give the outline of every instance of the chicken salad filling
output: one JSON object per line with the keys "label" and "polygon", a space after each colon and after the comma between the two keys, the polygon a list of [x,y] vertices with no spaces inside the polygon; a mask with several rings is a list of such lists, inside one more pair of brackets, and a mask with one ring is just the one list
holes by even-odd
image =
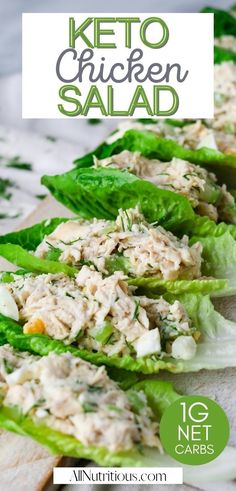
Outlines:
{"label": "chicken salad filling", "polygon": [[214,44],[222,48],[236,52],[236,37],[232,35],[224,35],[218,38],[215,38]]}
{"label": "chicken salad filling", "polygon": [[14,281],[1,286],[1,313],[22,323],[24,334],[44,334],[54,339],[60,340],[67,344],[75,344],[81,348],[96,352],[102,352],[109,356],[115,355],[120,356],[128,355],[137,358],[153,355],[157,359],[168,357],[184,360],[194,358],[196,351],[196,342],[200,335],[193,325],[183,305],[177,300],[172,304],[168,303],[164,298],[152,299],[142,296],[136,296],[134,287],[128,286],[123,273],[117,272],[110,276],[103,278],[101,273],[95,271],[84,265],[76,277],[72,279],[62,274],[43,274],[36,276],[30,274],[23,276],[14,275]]}
{"label": "chicken salad filling", "polygon": [[142,445],[162,449],[158,435],[159,427],[149,406],[144,392],[135,392],[136,404],[132,395],[121,390],[115,382],[109,378],[104,366],[97,367],[68,353],[60,355],[53,353],[41,358],[17,351],[8,345],[0,346],[0,390],[1,404],[8,407],[18,407],[24,415],[51,428],[66,434],[73,436],[86,446],[104,447],[113,452],[132,449],[136,445]]}
{"label": "chicken salad filling", "polygon": [[215,175],[209,172],[205,169],[199,166],[177,158],[173,158],[170,162],[162,162],[158,160],[144,158],[139,152],[132,152],[125,150],[120,153],[104,159],[99,160],[94,156],[94,163],[96,167],[111,167],[121,169],[126,169],[130,172],[143,179],[151,182],[158,187],[179,193],[188,198],[196,212],[201,215],[206,215],[214,221],[223,220],[230,223],[236,223],[236,209],[234,197],[227,191],[226,185],[219,186]]}
{"label": "chicken salad filling", "polygon": [[215,110],[214,119],[209,121],[212,127],[217,130],[222,130],[231,133],[235,136],[236,132],[236,115],[235,111],[236,103],[236,64],[230,61],[215,66]]}
{"label": "chicken salad filling", "polygon": [[70,220],[59,225],[50,235],[46,236],[35,252],[38,257],[58,260],[72,265],[79,266],[86,264],[92,264],[98,271],[107,274],[112,266],[112,261],[117,260],[117,266],[121,265],[121,261],[124,260],[124,267],[132,276],[153,276],[168,280],[185,279],[193,279],[201,277],[201,257],[202,247],[199,242],[189,247],[187,235],[180,239],[160,226],[155,227],[147,223],[143,215],[136,209],[120,210],[115,222],[95,219],[91,221],[81,220]]}
{"label": "chicken salad filling", "polygon": [[235,133],[233,125],[229,123],[222,128],[214,129],[200,120],[185,125],[181,127],[177,126],[161,121],[146,124],[136,121],[127,120],[120,123],[117,132],[109,136],[106,141],[109,145],[123,136],[125,132],[131,129],[134,129],[142,131],[146,130],[151,131],[161,138],[165,138],[177,141],[179,144],[191,149],[197,149],[205,147],[220,151],[227,154],[234,155],[236,154],[236,144]]}

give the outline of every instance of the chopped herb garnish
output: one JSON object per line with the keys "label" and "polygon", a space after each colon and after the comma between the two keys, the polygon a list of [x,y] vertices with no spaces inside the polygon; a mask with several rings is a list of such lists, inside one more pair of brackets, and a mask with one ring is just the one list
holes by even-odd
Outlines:
{"label": "chopped herb garnish", "polygon": [[39,398],[35,403],[33,406],[35,408],[39,407],[46,402],[46,399],[44,398]]}
{"label": "chopped herb garnish", "polygon": [[55,136],[47,135],[46,138],[48,140],[51,142],[53,142],[53,143],[57,141],[57,138],[53,137]]}
{"label": "chopped herb garnish", "polygon": [[14,370],[14,368],[8,360],[4,358],[3,361],[5,371],[7,374],[11,374]]}
{"label": "chopped herb garnish", "polygon": [[46,241],[46,243],[49,247],[49,249],[47,253],[46,258],[48,260],[54,261],[58,261],[59,258],[62,252],[62,250],[58,248],[53,246],[53,245]]}
{"label": "chopped herb garnish", "polygon": [[79,237],[71,241],[67,242],[66,242],[61,239],[60,238],[60,242],[67,246],[71,245],[81,240],[83,240]]}
{"label": "chopped herb garnish", "polygon": [[13,157],[15,158],[10,159],[6,165],[6,167],[13,168],[15,168],[19,170],[23,170],[32,171],[32,165],[31,163],[21,162],[19,156]]}
{"label": "chopped herb garnish", "polygon": [[82,406],[85,413],[92,412],[96,412],[98,404],[94,402],[86,402],[88,403],[84,402]]}
{"label": "chopped herb garnish", "polygon": [[36,195],[36,198],[42,200],[46,198],[47,194],[40,194]]}
{"label": "chopped herb garnish", "polygon": [[68,292],[66,292],[65,295],[70,298],[75,299],[75,297]]}
{"label": "chopped herb garnish", "polygon": [[126,214],[127,222],[128,230],[131,231],[132,227],[132,222],[131,218],[126,210],[124,210],[125,216]]}
{"label": "chopped herb garnish", "polygon": [[103,389],[103,387],[98,385],[88,385],[88,392],[92,393],[97,392],[101,392]]}
{"label": "chopped herb garnish", "polygon": [[109,410],[119,413],[122,413],[123,412],[122,409],[112,404],[108,404],[107,407]]}
{"label": "chopped herb garnish", "polygon": [[135,301],[135,307],[133,315],[132,320],[137,320],[138,318],[139,313],[140,301]]}
{"label": "chopped herb garnish", "polygon": [[0,197],[7,200],[10,200],[11,196],[11,193],[8,193],[7,191],[9,187],[13,187],[13,182],[8,179],[6,179],[0,178]]}

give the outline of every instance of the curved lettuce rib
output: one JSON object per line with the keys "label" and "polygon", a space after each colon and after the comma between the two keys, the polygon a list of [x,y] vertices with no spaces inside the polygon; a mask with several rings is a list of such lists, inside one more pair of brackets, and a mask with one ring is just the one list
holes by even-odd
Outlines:
{"label": "curved lettuce rib", "polygon": [[45,235],[51,234],[56,228],[59,224],[68,220],[68,218],[51,218],[53,219],[48,219],[41,222],[30,227],[14,232],[13,232],[0,236],[0,244],[7,244],[9,243],[18,245],[29,251],[34,251],[37,247],[42,241]]}
{"label": "curved lettuce rib", "polygon": [[211,7],[206,7],[201,10],[202,13],[213,13],[214,15],[214,37],[216,38],[220,37],[224,35],[230,35],[235,36],[236,30],[236,20],[228,11]]}
{"label": "curved lettuce rib", "polygon": [[60,263],[56,261],[51,261],[39,258],[31,254],[18,245],[12,244],[0,244],[0,256],[11,262],[16,265],[25,270],[37,273],[47,273],[49,272],[54,274],[59,273],[63,273],[69,276],[73,276],[77,271],[76,269],[64,263]]}
{"label": "curved lettuce rib", "polygon": [[[207,237],[207,236],[212,237],[219,237],[223,235],[228,232],[229,232],[234,239],[236,239],[236,224],[227,224],[224,222],[217,224],[206,216],[201,216],[195,215],[194,220],[187,222],[181,231],[190,236]],[[180,228],[179,232],[181,232]]]}
{"label": "curved lettuce rib", "polygon": [[54,340],[45,335],[23,334],[22,327],[13,320],[0,316],[0,334],[4,335],[8,343],[17,349],[29,351],[42,356],[47,354],[52,351],[59,353],[68,351],[75,355],[80,357],[97,365],[103,364],[109,366],[146,374],[157,373],[161,370],[167,370],[174,373],[192,371],[197,371],[203,369],[213,369],[231,367],[236,367],[236,323],[226,319],[217,312],[210,300],[209,296],[203,296],[199,294],[189,294],[177,295],[167,294],[163,296],[169,301],[173,302],[177,299],[184,305],[193,324],[201,333],[201,337],[197,347],[197,353],[195,357],[188,361],[178,360],[171,358],[165,358],[159,359],[154,356],[135,359],[128,355],[121,357],[114,355],[110,357],[102,353],[91,352],[87,350],[78,348],[71,345],[66,345],[61,341]]}
{"label": "curved lettuce rib", "polygon": [[236,293],[236,274],[235,276],[235,288],[229,284],[228,279],[220,279],[184,280],[177,280],[173,281],[160,279],[154,277],[150,278],[143,277],[131,278],[128,281],[129,285],[133,285],[138,287],[138,293],[143,294],[147,293],[151,295],[153,292],[157,295],[162,295],[168,292],[177,295],[185,293],[200,293],[204,295],[209,294],[214,297],[217,296],[223,296],[232,295]]}
{"label": "curved lettuce rib", "polygon": [[[182,362],[182,371],[187,372],[198,371],[202,369],[206,369],[210,370],[236,366],[236,323],[226,319],[219,313],[215,309],[208,296],[194,295],[189,295],[185,294],[177,297],[179,301],[183,303],[193,323],[201,332],[201,336],[197,346],[197,351],[195,357],[190,360]],[[166,298],[171,300],[171,297],[167,295]]]}
{"label": "curved lettuce rib", "polygon": [[184,224],[186,221],[194,219],[194,213],[188,200],[184,197],[175,193],[158,188],[151,183],[140,179],[126,171],[122,171],[115,169],[97,168],[99,169],[89,168],[87,169],[75,169],[64,174],[55,176],[44,176],[41,181],[50,191],[55,198],[69,208],[80,215],[85,218],[91,218],[95,217],[99,218],[112,219],[116,218],[119,208],[123,209],[132,208],[138,205],[141,211],[150,223],[155,222],[162,224],[168,230],[174,230]]}
{"label": "curved lettuce rib", "polygon": [[86,167],[93,166],[93,161],[92,156],[94,155],[98,158],[102,159],[126,150],[133,152],[137,151],[149,159],[158,159],[162,161],[171,161],[173,157],[176,157],[210,169],[215,172],[219,180],[228,184],[233,188],[232,175],[236,175],[236,156],[224,154],[216,150],[204,147],[199,149],[192,150],[184,147],[177,143],[177,141],[160,138],[154,133],[148,130],[143,131],[132,129],[125,132],[123,136],[111,144],[104,143],[98,147],[91,153],[75,161],[76,167]]}
{"label": "curved lettuce rib", "polygon": [[224,62],[231,61],[233,61],[235,64],[236,62],[236,53],[228,49],[223,48],[218,46],[215,46],[214,49],[214,63],[216,64],[220,64]]}
{"label": "curved lettuce rib", "polygon": [[[218,237],[194,237],[190,240],[190,244],[200,241],[203,246],[202,256],[203,260],[202,266],[201,268],[203,275],[209,276],[213,276],[216,278],[226,278],[229,282],[225,289],[225,295],[236,294],[236,242],[229,231]],[[222,296],[222,292],[215,291],[213,296]]]}

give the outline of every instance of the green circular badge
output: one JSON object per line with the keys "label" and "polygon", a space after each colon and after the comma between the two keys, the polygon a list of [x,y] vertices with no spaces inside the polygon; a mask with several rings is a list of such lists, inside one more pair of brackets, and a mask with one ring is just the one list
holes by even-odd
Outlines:
{"label": "green circular badge", "polygon": [[185,396],[180,398],[176,401],[165,411],[160,424],[160,435],[162,444],[166,452],[178,461],[184,464],[197,465],[208,463],[216,458],[224,449],[228,442],[230,430],[228,418],[222,408],[214,401],[202,396]]}

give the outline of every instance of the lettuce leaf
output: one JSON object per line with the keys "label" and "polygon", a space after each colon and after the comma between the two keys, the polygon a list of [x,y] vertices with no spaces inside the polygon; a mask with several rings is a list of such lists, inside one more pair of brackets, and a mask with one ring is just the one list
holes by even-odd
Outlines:
{"label": "lettuce leaf", "polygon": [[[215,250],[218,254],[217,248],[217,243],[212,250],[213,253],[211,258],[211,249],[209,250],[207,259],[208,263],[212,265],[209,275],[214,277],[202,280],[185,280],[169,281],[153,277],[149,278],[142,277],[130,278],[127,283],[141,288],[143,292],[148,291],[160,294],[167,292],[178,294],[186,292],[194,293],[195,292],[204,294],[209,293],[213,296],[222,296],[235,294],[236,288],[227,280],[228,266],[228,261],[222,254],[222,265],[215,262]],[[38,258],[19,246],[14,244],[0,244],[0,255],[20,267],[24,268],[23,273],[31,272],[36,273],[64,273],[70,276],[74,276],[78,271],[78,269],[61,262]],[[125,274],[129,275],[129,261],[122,256],[115,256],[107,259],[107,265],[110,275],[116,271],[124,271]],[[0,279],[3,283],[13,281],[12,273],[5,273]],[[236,246],[236,242],[232,239],[232,247]],[[214,270],[215,264],[217,269],[217,275],[214,274]],[[230,280],[233,279],[233,270],[230,276]],[[227,248],[230,252],[230,240]],[[224,265],[227,265],[225,273],[224,272]],[[14,240],[17,241],[17,236],[15,235]],[[219,260],[221,260],[220,254],[218,253]],[[203,269],[203,274],[208,275]],[[201,241],[201,237],[197,240]]]}
{"label": "lettuce leaf", "polygon": [[76,269],[66,264],[55,261],[51,261],[39,258],[31,254],[18,245],[12,244],[0,244],[0,257],[2,257],[16,265],[28,271],[39,273],[63,273],[69,276],[73,276],[77,271]]}
{"label": "lettuce leaf", "polygon": [[236,366],[236,323],[225,318],[215,310],[213,305],[210,300],[209,296],[195,295],[190,295],[186,294],[178,296],[172,296],[168,294],[164,296],[168,301],[173,301],[177,298],[185,307],[193,323],[201,333],[201,337],[197,344],[197,349],[196,356],[190,360],[186,361],[182,361],[182,367],[181,371],[186,372],[198,371],[202,369],[206,369],[210,370]]}
{"label": "lettuce leaf", "polygon": [[[87,459],[95,461],[99,466],[144,467],[172,467],[179,466],[179,463],[166,454],[161,454],[158,450],[145,447],[141,450],[137,447],[131,450],[117,453],[111,452],[105,448],[91,446],[87,447],[82,444],[75,438],[52,429],[36,420],[24,415],[15,407],[7,407],[2,405],[0,408],[0,427],[23,436],[27,436],[32,438],[49,449],[52,453],[61,455]],[[184,482],[188,484],[195,484],[232,479],[236,477],[235,461],[236,457],[236,449],[227,446],[223,453],[213,461],[208,464],[197,466],[184,465]],[[144,380],[133,386],[131,390],[137,392],[141,390],[145,392],[149,404],[158,420],[159,420],[166,409],[181,396],[174,390],[172,384],[162,381]]]}
{"label": "lettuce leaf", "polygon": [[[224,154],[216,150],[204,147],[194,150],[183,147],[174,140],[159,138],[155,133],[146,130],[142,131],[134,129],[130,129],[120,138],[115,141],[111,144],[104,143],[89,154],[76,160],[75,163],[78,168],[93,166],[93,155],[100,159],[102,159],[121,152],[126,149],[132,152],[137,151],[149,159],[158,159],[162,161],[171,161],[173,157],[179,158],[207,168],[211,171],[215,172],[220,182],[229,184],[230,187],[235,187],[232,178],[234,178],[236,186],[236,156]],[[45,181],[43,183],[47,185]]]}
{"label": "lettuce leaf", "polygon": [[126,209],[138,205],[141,211],[149,222],[156,222],[163,225],[167,230],[173,230],[182,225],[187,221],[194,219],[194,213],[188,200],[184,197],[175,193],[158,188],[151,183],[140,179],[126,171],[122,171],[115,169],[97,168],[99,169],[90,168],[92,169],[75,169],[64,174],[55,176],[44,176],[41,181],[50,191],[55,198],[69,208],[83,217],[88,219],[93,217],[109,219],[115,219],[118,213],[119,208]]}
{"label": "lettuce leaf", "polygon": [[[201,268],[203,275],[209,276],[213,276],[216,278],[226,278],[230,282],[225,287],[225,293],[228,295],[236,293],[236,241],[231,235],[229,231],[228,231],[219,237],[194,237],[190,240],[190,244],[200,241],[203,246],[203,250],[202,255],[203,259],[202,268]],[[222,292],[217,291],[213,292],[215,296],[222,295]]]}
{"label": "lettuce leaf", "polygon": [[228,11],[211,7],[206,7],[201,10],[202,13],[213,13],[214,15],[214,37],[216,38],[220,37],[224,35],[230,35],[235,36],[236,32],[236,20]]}
{"label": "lettuce leaf", "polygon": [[181,231],[190,236],[206,237],[209,236],[216,237],[220,237],[228,231],[235,240],[236,238],[236,224],[227,224],[223,222],[217,224],[206,216],[201,216],[195,215],[194,220],[185,223],[184,227],[185,228]]}
{"label": "lettuce leaf", "polygon": [[121,368],[128,371],[134,372],[138,372],[146,374],[158,373],[160,370],[164,369],[175,372],[181,371],[181,365],[172,363],[172,359],[168,360],[160,360],[156,358],[143,358],[135,359],[128,355],[121,357],[114,355],[109,357],[103,353],[95,352],[91,352],[87,350],[77,348],[71,345],[66,345],[61,341],[52,339],[45,335],[36,334],[38,335],[24,334],[21,326],[15,322],[0,315],[0,334],[4,335],[8,343],[12,346],[22,351],[28,351],[43,356],[53,351],[57,353],[70,352],[74,355],[97,365],[104,365],[111,367]]}
{"label": "lettuce leaf", "polygon": [[53,219],[48,219],[30,227],[14,232],[13,232],[0,236],[0,244],[7,244],[9,243],[18,245],[29,251],[34,251],[37,247],[42,241],[45,235],[51,234],[56,228],[59,224],[68,220],[68,218],[51,218]]}
{"label": "lettuce leaf", "polygon": [[209,294],[214,297],[217,296],[223,296],[232,295],[236,293],[236,273],[235,275],[235,288],[229,284],[228,280],[224,279],[220,279],[184,280],[177,280],[173,281],[160,279],[153,277],[149,278],[145,277],[130,278],[128,281],[129,285],[133,285],[138,287],[137,293],[143,294],[148,293],[154,293],[158,295],[162,295],[168,292],[177,295],[184,293],[200,293],[204,295]]}
{"label": "lettuce leaf", "polygon": [[218,46],[215,46],[214,49],[214,63],[216,64],[220,64],[224,62],[231,61],[233,61],[235,64],[236,62],[236,53],[228,49],[223,48]]}
{"label": "lettuce leaf", "polygon": [[[157,373],[161,370],[166,370],[174,373],[178,373],[188,371],[197,371],[204,368],[209,369],[232,367],[236,367],[236,323],[226,319],[216,311],[208,295],[204,296],[198,293],[194,294],[187,294],[175,295],[168,293],[163,296],[171,303],[178,299],[185,307],[193,324],[201,333],[201,337],[197,347],[197,353],[195,357],[188,361],[179,360],[169,357],[164,357],[159,359],[155,356],[140,358],[136,359],[129,355],[121,357],[114,355],[110,357],[100,352],[91,352],[87,350],[78,348],[72,345],[66,345],[61,341],[55,340],[45,335],[23,334],[22,328],[19,324],[12,320],[0,315],[0,334],[4,335],[10,345],[22,351],[29,351],[42,356],[47,354],[52,351],[59,353],[68,351],[75,355],[80,357],[97,365],[103,364],[109,366],[146,374]],[[150,297],[158,297],[151,292]]]}

